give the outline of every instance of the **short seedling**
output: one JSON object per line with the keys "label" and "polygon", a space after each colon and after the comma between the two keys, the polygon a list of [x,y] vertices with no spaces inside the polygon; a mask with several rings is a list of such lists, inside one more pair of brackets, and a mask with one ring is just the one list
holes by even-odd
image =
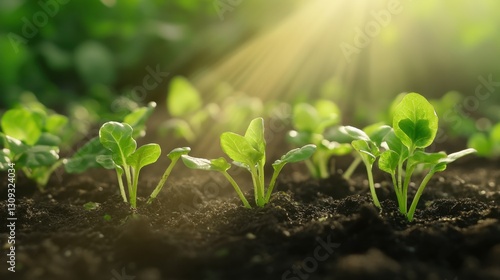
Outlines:
{"label": "short seedling", "polygon": [[[336,105],[332,102],[327,100],[319,100],[313,105],[305,103],[300,103],[294,106],[292,119],[295,130],[289,131],[288,136],[288,141],[298,147],[311,143],[317,145],[317,150],[313,156],[305,161],[312,177],[317,178],[327,178],[331,175],[329,170],[334,168],[334,163],[332,162],[333,168],[329,168],[328,164],[331,162],[332,156],[341,156],[351,153],[353,150],[349,143],[340,143],[326,138],[324,133],[327,128],[338,125],[340,117],[340,111]],[[344,174],[348,179],[353,169],[360,163],[353,162],[354,166],[349,168],[349,172]]]}
{"label": "short seedling", "polygon": [[[116,172],[122,198],[127,202],[123,180],[123,175],[125,175],[129,197],[129,202],[132,208],[136,208],[137,198],[137,191],[141,168],[157,161],[161,153],[161,149],[159,145],[154,143],[144,145],[137,149],[137,144],[133,136],[133,129],[129,124],[114,122],[106,122],[101,128],[99,132],[99,139],[102,146],[108,150],[110,154],[97,156],[97,162],[107,169],[114,169]],[[180,156],[189,152],[190,148],[175,149],[167,155],[172,161],[158,185],[151,195],[148,204],[152,201],[160,191],[167,179],[172,169],[178,160]]]}
{"label": "short seedling", "polygon": [[368,178],[370,191],[375,205],[381,209],[381,206],[376,193],[373,176],[373,165],[379,156],[381,147],[382,140],[391,128],[386,125],[374,125],[376,126],[371,126],[369,130],[366,129],[370,135],[363,130],[350,126],[345,126],[340,128],[340,131],[354,139],[351,144],[358,154],[358,158],[361,159],[365,166]]}
{"label": "short seedling", "polygon": [[14,164],[23,171],[28,178],[36,182],[40,191],[43,191],[51,175],[63,162],[59,157],[59,147],[61,140],[60,136],[61,132],[68,121],[66,117],[52,112],[44,107],[38,107],[36,108],[18,108],[9,110],[4,113],[1,120],[0,147],[3,146],[0,150],[0,170],[4,170],[8,168],[9,164]]}
{"label": "short seedling", "polygon": [[[422,96],[416,93],[411,93],[404,96],[401,102],[396,106],[393,118],[393,129],[384,138],[387,150],[380,154],[379,165],[380,169],[390,174],[392,179],[399,206],[400,212],[405,215],[410,222],[413,219],[414,213],[420,197],[429,181],[434,174],[445,170],[448,164],[464,156],[475,152],[475,149],[468,149],[448,155],[443,152],[435,153],[428,153],[424,152],[425,148],[431,145],[436,135],[438,127],[438,118],[432,105]],[[419,186],[409,210],[407,206],[408,194],[408,188],[410,184],[412,175],[419,164],[429,171]]]}
{"label": "short seedling", "polygon": [[491,158],[495,158],[500,157],[500,122],[492,128],[488,134],[482,133],[476,133],[471,136],[468,141],[468,147],[476,149],[479,156]]}
{"label": "short seedling", "polygon": [[[229,132],[223,133],[220,137],[221,149],[234,161],[233,163],[238,166],[247,169],[251,174],[254,190],[255,202],[258,207],[263,207],[269,202],[272,192],[275,186],[278,175],[286,164],[305,160],[311,157],[317,146],[310,144],[290,151],[273,163],[274,172],[266,190],[265,186],[264,167],[266,160],[265,152],[266,144],[264,137],[264,120],[261,118],[256,118],[250,124],[244,136]],[[251,208],[251,206],[245,197],[239,186],[227,171],[231,166],[225,158],[211,159],[196,158],[191,156],[183,155],[182,160],[186,166],[193,169],[208,170],[221,172],[228,180],[234,188],[246,208]]]}

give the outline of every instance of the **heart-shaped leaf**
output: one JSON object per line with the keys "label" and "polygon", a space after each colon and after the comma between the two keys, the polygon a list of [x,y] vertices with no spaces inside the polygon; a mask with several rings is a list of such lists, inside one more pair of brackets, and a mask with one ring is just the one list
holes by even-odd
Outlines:
{"label": "heart-shaped leaf", "polygon": [[107,122],[100,128],[99,133],[99,138],[101,143],[104,147],[112,152],[112,156],[114,161],[117,165],[122,165],[126,164],[128,156],[132,154],[136,149],[137,143],[132,137],[133,131],[132,127],[128,124],[115,122]]}

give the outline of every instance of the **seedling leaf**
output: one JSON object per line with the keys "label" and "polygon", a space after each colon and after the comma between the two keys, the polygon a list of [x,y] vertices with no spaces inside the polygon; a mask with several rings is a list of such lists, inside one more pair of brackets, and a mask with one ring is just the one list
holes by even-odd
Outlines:
{"label": "seedling leaf", "polygon": [[13,109],[6,111],[2,117],[1,122],[2,131],[7,135],[22,141],[30,146],[35,144],[38,140],[41,135],[42,131],[42,123],[33,112],[29,111],[30,110],[19,108],[21,109]]}
{"label": "seedling leaf", "polygon": [[135,140],[132,137],[133,131],[132,127],[128,124],[115,122],[108,122],[103,125],[99,131],[99,139],[103,146],[112,152],[114,162],[118,165],[122,165],[126,164],[127,157],[135,151],[137,145]]}
{"label": "seedling leaf", "polygon": [[240,135],[230,132],[225,132],[220,136],[221,146],[222,150],[232,159],[239,162],[245,163],[249,165],[254,165],[261,160],[264,154],[255,149],[246,138]]}
{"label": "seedling leaf", "polygon": [[45,146],[34,146],[29,148],[26,152],[21,155],[18,162],[24,166],[29,168],[33,168],[46,166],[50,166],[57,162],[59,158],[58,152],[59,152],[57,147]]}
{"label": "seedling leaf", "polygon": [[277,160],[273,163],[273,167],[280,165],[282,165],[288,163],[293,163],[305,160],[309,158],[313,155],[316,150],[316,146],[311,144],[302,147],[291,150],[284,155],[278,160]]}
{"label": "seedling leaf", "polygon": [[359,129],[355,127],[349,126],[343,126],[338,130],[343,133],[351,137],[356,140],[371,141],[369,136],[362,130]]}
{"label": "seedling leaf", "polygon": [[183,155],[187,155],[191,150],[191,148],[189,147],[183,147],[179,148],[176,148],[171,151],[167,156],[168,157],[172,160],[176,158],[178,158],[182,156]]}
{"label": "seedling leaf", "polygon": [[150,102],[147,107],[142,107],[135,110],[129,114],[124,118],[124,122],[130,125],[133,129],[133,138],[141,137],[145,136],[145,127],[147,119],[150,117],[156,107],[156,102]]}
{"label": "seedling leaf", "polygon": [[402,101],[396,106],[393,121],[393,126],[396,136],[401,139],[402,143],[409,148],[424,148],[432,144],[438,129],[438,118],[432,105],[422,96],[416,93],[409,93],[403,97]]}
{"label": "seedling leaf", "polygon": [[101,155],[109,155],[111,158],[111,152],[102,145],[98,137],[94,137],[77,151],[71,158],[67,160],[65,164],[65,168],[66,172],[71,173],[81,173],[85,171],[90,168],[95,168],[103,166],[97,162],[96,158]]}
{"label": "seedling leaf", "polygon": [[231,164],[226,161],[223,157],[216,159],[212,159],[212,160],[200,158],[193,157],[186,155],[182,155],[181,157],[183,162],[188,168],[195,169],[203,170],[218,171],[223,172],[228,170],[231,166]]}
{"label": "seedling leaf", "polygon": [[252,120],[245,133],[244,137],[251,145],[254,149],[263,154],[265,154],[265,150],[266,144],[264,136],[264,122],[263,118],[257,118],[253,120]]}
{"label": "seedling leaf", "polygon": [[384,151],[386,152],[381,153],[379,160],[378,165],[381,170],[390,174],[395,174],[398,166],[400,156],[395,152],[390,150]]}
{"label": "seedling leaf", "polygon": [[144,166],[149,165],[157,161],[161,153],[161,147],[157,144],[149,144],[139,147],[135,152],[128,156],[127,160],[127,164],[131,165],[135,170],[138,173]]}
{"label": "seedling leaf", "polygon": [[167,107],[171,115],[177,117],[183,116],[187,114],[191,113],[201,108],[202,102],[199,92],[191,84],[187,79],[181,76],[177,76],[172,79],[169,88],[169,93],[167,99]]}

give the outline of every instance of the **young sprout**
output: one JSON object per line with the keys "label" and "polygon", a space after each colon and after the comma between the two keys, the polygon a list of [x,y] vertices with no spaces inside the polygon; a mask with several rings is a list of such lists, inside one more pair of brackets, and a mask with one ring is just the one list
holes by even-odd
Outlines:
{"label": "young sprout", "polygon": [[[223,133],[220,137],[220,142],[222,150],[233,160],[236,166],[243,167],[249,171],[251,175],[254,189],[255,204],[259,207],[263,207],[269,202],[272,192],[275,186],[278,175],[286,164],[305,160],[311,157],[317,146],[310,144],[290,151],[273,163],[274,172],[267,188],[265,187],[264,166],[266,162],[266,143],[264,139],[264,121],[261,117],[252,120],[244,136],[230,132]],[[239,186],[227,171],[232,166],[223,158],[213,159],[211,160],[183,155],[182,159],[185,165],[190,168],[195,169],[217,171],[222,173],[226,177],[233,187],[246,208],[252,208],[244,196]]]}
{"label": "young sprout", "polygon": [[372,198],[374,203],[377,207],[381,208],[375,189],[373,175],[373,165],[379,156],[382,140],[391,128],[388,126],[380,124],[376,126],[371,126],[369,130],[370,136],[364,131],[351,126],[344,126],[340,128],[341,132],[348,135],[354,139],[351,144],[352,146],[358,153],[359,158],[361,159],[365,166],[368,178],[369,186]]}
{"label": "young sprout", "polygon": [[126,181],[129,195],[129,201],[132,208],[136,208],[137,190],[138,182],[141,169],[145,166],[153,163],[157,161],[161,153],[161,147],[157,144],[148,144],[137,149],[137,144],[133,137],[133,128],[129,125],[125,123],[111,122],[107,122],[99,129],[99,139],[101,143],[110,153],[109,155],[101,155],[97,157],[97,162],[107,169],[115,169],[117,174],[121,194],[125,203],[127,200],[122,175],[125,174]]}
{"label": "young sprout", "polygon": [[[349,143],[341,143],[325,137],[325,131],[330,127],[337,125],[340,119],[340,111],[337,106],[333,102],[326,100],[319,100],[313,105],[305,103],[300,103],[294,106],[292,122],[295,129],[290,131],[287,138],[289,142],[298,147],[311,143],[317,146],[317,150],[313,156],[305,161],[312,177],[317,178],[327,178],[331,175],[328,166],[332,156],[341,156],[351,153],[353,150]],[[351,171],[360,163],[355,161],[349,169],[349,173],[344,173],[345,178],[349,178]]]}
{"label": "young sprout", "polygon": [[[423,149],[431,145],[436,135],[438,127],[438,118],[432,105],[422,96],[416,93],[411,93],[404,96],[400,103],[396,106],[393,118],[393,129],[384,137],[385,145],[387,150],[380,154],[379,165],[380,169],[390,174],[392,179],[400,211],[403,214],[411,221],[413,217],[419,199],[428,182],[435,173],[445,170],[447,164],[452,162],[461,157],[475,152],[475,149],[467,149],[447,156],[444,152],[434,153],[425,153]],[[427,174],[421,183],[414,198],[409,211],[407,206],[408,196],[408,190],[412,176],[417,166],[421,165],[429,170]]]}
{"label": "young sprout", "polygon": [[[64,161],[64,168],[67,173],[81,173],[91,168],[100,168],[103,166],[95,160],[100,156],[109,154],[108,150],[102,145],[98,136],[91,139],[86,143],[70,158]],[[150,102],[147,106],[136,109],[126,116],[123,121],[133,128],[133,138],[142,137],[146,135],[146,127],[145,125],[147,120],[151,115],[156,107],[156,102]]]}
{"label": "young sprout", "polygon": [[476,149],[479,156],[493,158],[500,156],[500,122],[491,129],[488,135],[481,133],[476,133],[471,136],[468,141],[468,147]]}
{"label": "young sprout", "polygon": [[23,107],[9,110],[5,112],[1,119],[0,146],[0,170],[4,170],[8,168],[8,164],[12,163],[22,170],[26,177],[36,182],[40,191],[43,191],[51,175],[63,162],[59,157],[59,146],[61,142],[60,134],[68,120],[66,117],[52,112],[44,107],[41,105],[32,109]]}

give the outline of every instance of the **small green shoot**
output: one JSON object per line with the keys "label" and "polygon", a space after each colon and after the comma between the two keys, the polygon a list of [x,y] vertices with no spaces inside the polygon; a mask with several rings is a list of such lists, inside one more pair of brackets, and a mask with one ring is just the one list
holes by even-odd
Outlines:
{"label": "small green shoot", "polygon": [[121,196],[126,203],[127,201],[122,175],[125,174],[126,181],[129,195],[129,201],[132,208],[136,208],[137,190],[140,173],[142,168],[157,161],[161,153],[161,147],[157,144],[147,144],[137,149],[137,144],[133,137],[133,129],[129,124],[114,122],[107,122],[99,129],[99,139],[101,143],[110,153],[109,155],[101,155],[97,157],[97,162],[107,169],[115,169],[117,174]]}
{"label": "small green shoot", "polygon": [[[384,143],[387,150],[380,154],[379,167],[382,171],[389,173],[391,176],[399,207],[400,212],[406,216],[410,222],[413,219],[414,213],[420,197],[427,184],[433,175],[437,172],[444,171],[448,163],[450,163],[463,156],[476,152],[474,149],[467,149],[453,154],[447,155],[443,152],[435,153],[427,153],[423,150],[432,144],[436,135],[438,128],[438,118],[432,105],[422,96],[416,93],[409,93],[403,97],[401,101],[395,108],[393,119],[393,128],[384,138]],[[409,211],[407,206],[408,196],[408,189],[414,172],[419,165],[429,170],[427,174],[421,183],[414,198]]]}
{"label": "small green shoot", "polygon": [[[273,163],[274,172],[266,189],[265,185],[264,168],[266,161],[266,143],[264,137],[264,121],[261,117],[252,120],[244,135],[228,132],[223,133],[220,137],[221,149],[233,160],[235,165],[242,167],[248,170],[251,174],[254,190],[255,203],[259,207],[264,207],[269,201],[273,190],[275,186],[278,175],[286,164],[305,160],[311,157],[316,150],[316,146],[311,144],[290,151]],[[222,173],[228,180],[234,188],[246,208],[252,208],[244,196],[239,186],[229,174],[227,171],[231,166],[224,158],[213,159],[211,160],[183,155],[182,160],[186,166],[193,169],[217,171]]]}
{"label": "small green shoot", "polygon": [[[289,131],[287,138],[289,142],[298,147],[311,143],[317,146],[317,150],[311,158],[305,161],[310,173],[313,178],[327,178],[331,175],[329,170],[334,168],[333,161],[331,169],[328,165],[331,161],[332,156],[341,156],[351,153],[353,150],[349,143],[341,143],[326,138],[324,135],[327,128],[337,125],[340,119],[340,111],[334,102],[326,100],[319,100],[315,102],[314,106],[306,103],[300,103],[295,105],[293,111],[293,116],[292,120],[295,130]],[[356,166],[352,166],[349,170],[353,170]],[[349,177],[351,173],[347,173],[345,177]],[[359,162],[353,164],[357,166]]]}
{"label": "small green shoot", "polygon": [[0,133],[0,170],[6,170],[8,163],[15,163],[17,167],[21,169],[28,178],[36,182],[39,190],[43,191],[51,175],[63,162],[59,157],[59,146],[61,142],[60,135],[68,120],[65,116],[54,113],[42,106],[31,109],[22,107],[9,110],[3,114],[0,125],[2,130]]}
{"label": "small green shoot", "polygon": [[468,141],[468,147],[476,149],[479,156],[490,158],[495,158],[500,157],[500,123],[498,123],[490,130],[488,134],[482,133],[476,133],[471,136]]}

